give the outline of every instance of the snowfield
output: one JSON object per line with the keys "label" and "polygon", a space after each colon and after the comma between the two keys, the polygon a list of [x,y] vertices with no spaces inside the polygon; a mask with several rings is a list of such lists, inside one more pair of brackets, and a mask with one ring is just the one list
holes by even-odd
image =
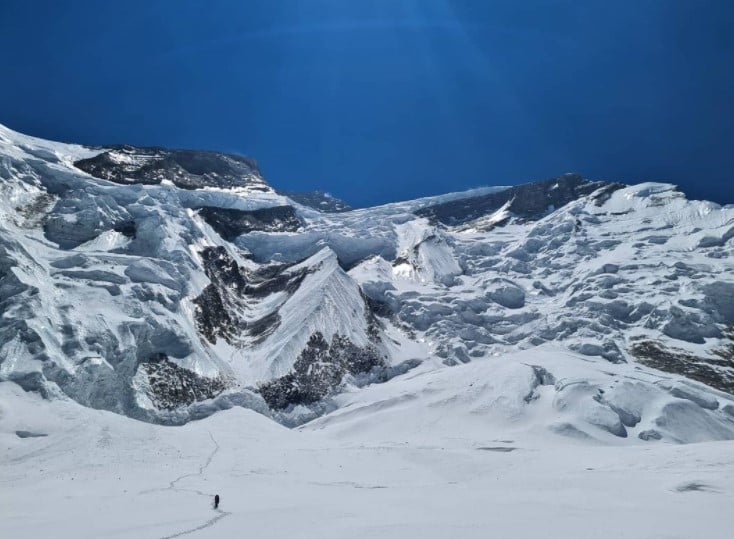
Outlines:
{"label": "snowfield", "polygon": [[[732,524],[731,508],[734,497],[734,441],[681,445],[660,442],[627,444],[571,439],[536,428],[557,418],[545,408],[542,395],[528,417],[518,413],[517,404],[486,386],[473,393],[462,385],[488,366],[479,361],[460,367],[452,398],[445,381],[428,382],[417,392],[415,380],[393,380],[379,387],[392,397],[389,402],[375,394],[339,413],[291,431],[252,411],[238,407],[177,428],[147,424],[107,412],[91,410],[70,401],[49,402],[10,383],[0,383],[0,441],[3,451],[0,461],[0,536],[17,538],[150,538],[197,537],[442,538],[447,537],[694,538],[727,537]],[[218,512],[211,507],[214,493],[222,497]],[[527,383],[520,377],[504,373],[518,385]]]}

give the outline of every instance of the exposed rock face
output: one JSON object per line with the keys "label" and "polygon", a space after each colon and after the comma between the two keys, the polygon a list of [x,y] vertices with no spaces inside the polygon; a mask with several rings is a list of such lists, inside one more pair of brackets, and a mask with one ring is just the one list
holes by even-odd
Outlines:
{"label": "exposed rock face", "polygon": [[93,157],[79,160],[74,163],[76,167],[98,178],[123,184],[136,183],[152,185],[168,180],[178,187],[186,189],[198,189],[204,187],[230,188],[243,187],[267,192],[272,191],[261,178],[255,161],[241,156],[206,151],[184,150],[175,150],[160,148],[143,148],[124,145],[113,147]]}
{"label": "exposed rock face", "polygon": [[509,203],[507,210],[516,216],[531,220],[540,218],[554,210],[562,207],[572,201],[601,189],[599,197],[605,197],[615,190],[624,187],[624,185],[604,182],[591,182],[576,174],[566,174],[555,178],[511,187],[505,190],[478,197],[453,201],[428,207],[417,211],[419,215],[447,225],[460,225],[496,211]]}
{"label": "exposed rock face", "polygon": [[679,348],[670,348],[658,342],[646,341],[640,341],[631,346],[630,353],[634,355],[639,362],[665,372],[679,374],[698,381],[734,395],[734,354],[729,350],[724,349],[716,351],[719,357],[700,357]]}
{"label": "exposed rock face", "polygon": [[206,274],[211,282],[193,302],[196,306],[195,317],[198,331],[214,345],[220,337],[230,344],[238,344],[245,335],[261,340],[265,338],[281,324],[277,310],[266,313],[260,318],[248,320],[241,315],[248,301],[281,292],[290,295],[295,291],[308,273],[306,268],[289,271],[290,265],[270,265],[251,272],[239,266],[223,246],[203,249],[200,254]]}
{"label": "exposed rock face", "polygon": [[325,213],[338,213],[352,210],[353,208],[347,203],[341,200],[321,191],[303,192],[297,192],[281,190],[277,190],[278,193],[289,198],[298,203]]}
{"label": "exposed rock face", "polygon": [[170,410],[182,406],[214,398],[227,388],[227,381],[221,376],[210,378],[180,367],[169,360],[165,354],[158,354],[148,362],[141,363],[140,370],[147,379],[147,395],[158,409]]}
{"label": "exposed rock face", "polygon": [[293,371],[283,376],[261,385],[259,391],[270,407],[276,410],[281,410],[294,405],[314,403],[322,399],[337,388],[347,374],[357,375],[386,366],[385,360],[374,346],[360,347],[353,344],[346,336],[335,335],[330,345],[319,332],[313,334],[293,367]]}
{"label": "exposed rock face", "polygon": [[222,338],[226,341],[231,342],[238,331],[240,323],[237,319],[233,318],[224,302],[216,285],[210,283],[194,301],[196,306],[195,317],[197,325],[197,330],[211,343],[216,344],[218,338]]}
{"label": "exposed rock face", "polygon": [[297,232],[302,225],[292,206],[277,206],[270,208],[266,208],[249,211],[225,208],[209,207],[204,207],[199,210],[199,214],[204,218],[207,223],[219,233],[222,238],[228,241],[232,241],[240,235],[255,231],[270,232]]}

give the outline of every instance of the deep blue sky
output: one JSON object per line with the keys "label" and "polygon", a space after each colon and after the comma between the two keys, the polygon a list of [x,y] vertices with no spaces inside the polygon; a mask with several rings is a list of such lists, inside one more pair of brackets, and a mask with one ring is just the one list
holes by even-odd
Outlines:
{"label": "deep blue sky", "polygon": [[267,179],[277,187],[300,190],[323,189],[359,206],[462,189],[478,185],[518,183],[574,170],[592,178],[624,180],[666,179],[679,184],[692,197],[734,203],[734,4],[731,0],[509,1],[479,0],[278,0],[64,1],[0,0],[0,122],[20,131],[47,138],[93,144],[112,143],[217,149],[256,157]]}

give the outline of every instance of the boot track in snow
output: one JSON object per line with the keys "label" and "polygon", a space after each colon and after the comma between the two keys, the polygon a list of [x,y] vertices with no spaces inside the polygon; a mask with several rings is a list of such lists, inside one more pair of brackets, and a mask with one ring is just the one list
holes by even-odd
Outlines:
{"label": "boot track in snow", "polygon": [[[170,490],[182,492],[191,492],[204,497],[212,497],[212,494],[203,492],[199,490],[177,487],[176,484],[185,479],[193,477],[201,477],[210,465],[220,448],[218,443],[212,434],[208,432],[214,446],[206,461],[200,466],[197,472],[182,475],[171,481],[168,486],[164,488],[142,491],[141,494],[157,491],[166,490]],[[191,528],[169,535],[161,537],[161,539],[172,539],[193,533],[213,526],[220,520],[232,514],[216,508],[217,515],[198,526]]]}

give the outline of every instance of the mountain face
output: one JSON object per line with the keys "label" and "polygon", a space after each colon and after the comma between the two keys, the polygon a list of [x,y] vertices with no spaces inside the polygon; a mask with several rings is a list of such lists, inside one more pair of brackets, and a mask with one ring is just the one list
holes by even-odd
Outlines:
{"label": "mountain face", "polygon": [[49,142],[0,129],[0,380],[14,381],[24,389],[153,422],[178,424],[234,406],[248,407],[291,426],[343,406],[367,387],[401,376],[440,372],[442,399],[492,381],[477,380],[454,386],[451,366],[472,362],[508,361],[502,399],[529,408],[544,391],[553,393],[553,412],[566,418],[547,427],[563,435],[688,441],[734,437],[734,208],[687,200],[674,186],[655,183],[627,186],[569,175],[520,186],[489,188],[357,210],[321,194],[279,194],[263,180],[253,160],[219,153],[123,146],[95,148]]}
{"label": "mountain face", "polygon": [[285,196],[297,203],[317,210],[321,212],[334,213],[349,211],[353,209],[349,204],[327,193],[319,191],[309,192],[297,192],[282,190],[277,190],[278,194]]}
{"label": "mountain face", "polygon": [[533,183],[510,187],[503,190],[472,198],[468,200],[462,199],[436,204],[416,211],[417,215],[429,218],[430,221],[450,225],[464,224],[502,210],[516,218],[537,219],[584,196],[593,196],[594,200],[601,202],[608,198],[609,194],[625,185],[617,183],[597,182],[588,181],[576,174],[566,174],[559,177]]}
{"label": "mountain face", "polygon": [[97,178],[123,184],[138,183],[148,185],[156,185],[168,182],[182,189],[197,189],[210,187],[227,188],[245,187],[266,192],[272,191],[260,176],[256,163],[252,160],[239,156],[207,151],[173,150],[161,148],[140,148],[123,145],[104,149],[95,155],[79,159],[73,163],[75,167]]}

